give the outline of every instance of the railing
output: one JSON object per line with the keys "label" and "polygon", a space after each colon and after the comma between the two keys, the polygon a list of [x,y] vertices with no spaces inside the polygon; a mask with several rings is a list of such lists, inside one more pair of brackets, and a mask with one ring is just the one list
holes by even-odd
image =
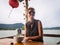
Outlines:
{"label": "railing", "polygon": [[[52,37],[60,37],[60,35],[58,34],[43,34],[43,36]],[[0,38],[0,39],[7,38],[12,38],[17,35],[13,35],[13,36],[4,37]],[[22,34],[23,36],[25,35],[23,34]]]}

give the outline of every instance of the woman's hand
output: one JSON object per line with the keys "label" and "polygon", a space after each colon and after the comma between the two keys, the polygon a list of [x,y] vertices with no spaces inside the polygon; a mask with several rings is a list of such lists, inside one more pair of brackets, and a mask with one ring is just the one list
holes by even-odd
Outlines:
{"label": "woman's hand", "polygon": [[25,36],[24,41],[33,41],[29,38],[31,37],[26,37]]}
{"label": "woman's hand", "polygon": [[23,39],[28,40],[29,40],[29,37],[26,37]]}

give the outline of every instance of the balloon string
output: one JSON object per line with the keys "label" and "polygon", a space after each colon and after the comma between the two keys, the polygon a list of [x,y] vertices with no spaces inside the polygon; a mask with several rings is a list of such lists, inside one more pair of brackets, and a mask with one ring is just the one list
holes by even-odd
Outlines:
{"label": "balloon string", "polygon": [[9,18],[14,8],[12,8],[8,16],[8,18]]}

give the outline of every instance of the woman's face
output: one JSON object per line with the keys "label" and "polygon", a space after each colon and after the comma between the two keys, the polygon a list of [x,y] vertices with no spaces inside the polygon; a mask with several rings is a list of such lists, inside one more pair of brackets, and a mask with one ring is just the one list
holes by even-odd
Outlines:
{"label": "woman's face", "polygon": [[29,20],[30,19],[34,19],[34,15],[35,15],[34,11],[29,10],[28,13]]}

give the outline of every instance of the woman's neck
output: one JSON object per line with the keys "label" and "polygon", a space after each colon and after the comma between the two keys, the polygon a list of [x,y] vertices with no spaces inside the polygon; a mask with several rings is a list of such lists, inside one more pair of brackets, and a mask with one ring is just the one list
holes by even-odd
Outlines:
{"label": "woman's neck", "polygon": [[35,19],[30,19],[31,24],[34,20]]}

